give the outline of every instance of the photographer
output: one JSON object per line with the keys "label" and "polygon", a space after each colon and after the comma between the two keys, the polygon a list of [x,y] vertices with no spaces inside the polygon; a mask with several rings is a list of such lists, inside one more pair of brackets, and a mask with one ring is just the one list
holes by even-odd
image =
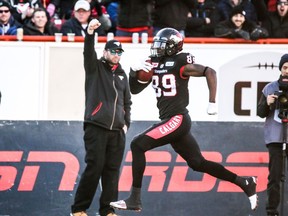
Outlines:
{"label": "photographer", "polygon": [[[269,172],[267,190],[267,195],[268,197],[266,207],[267,216],[274,216],[279,215],[278,208],[280,201],[280,184],[282,175],[283,165],[283,142],[284,138],[282,133],[283,129],[283,125],[282,123],[283,119],[287,119],[288,102],[284,103],[286,101],[279,98],[288,96],[288,54],[286,54],[281,57],[279,64],[279,69],[281,72],[279,79],[268,84],[264,87],[257,109],[257,115],[265,119],[264,134],[264,140],[269,152]],[[286,147],[286,156],[288,152]]]}

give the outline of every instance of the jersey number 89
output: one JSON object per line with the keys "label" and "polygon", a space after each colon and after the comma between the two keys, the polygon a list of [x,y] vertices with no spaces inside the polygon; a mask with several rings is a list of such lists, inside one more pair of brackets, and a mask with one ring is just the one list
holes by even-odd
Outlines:
{"label": "jersey number 89", "polygon": [[[162,76],[162,79],[159,78],[159,76],[155,76],[155,74],[152,78],[152,87],[154,88],[156,95],[156,97],[167,96],[175,96],[176,94],[176,80],[174,75],[172,74],[167,74]],[[159,85],[161,81],[161,83],[162,89]]]}

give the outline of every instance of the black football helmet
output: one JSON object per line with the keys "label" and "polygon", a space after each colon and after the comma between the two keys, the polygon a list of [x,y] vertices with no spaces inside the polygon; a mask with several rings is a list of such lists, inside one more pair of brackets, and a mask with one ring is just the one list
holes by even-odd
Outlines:
{"label": "black football helmet", "polygon": [[172,28],[162,28],[156,35],[153,39],[153,41],[150,49],[151,53],[151,57],[157,57],[170,56],[175,54],[179,52],[183,49],[183,41],[184,39],[182,35],[176,30]]}

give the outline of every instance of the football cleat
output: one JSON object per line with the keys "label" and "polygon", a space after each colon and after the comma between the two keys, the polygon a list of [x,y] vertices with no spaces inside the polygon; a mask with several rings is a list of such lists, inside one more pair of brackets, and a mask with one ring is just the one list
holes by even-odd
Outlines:
{"label": "football cleat", "polygon": [[255,177],[250,177],[245,179],[245,185],[243,187],[243,191],[245,192],[249,199],[251,207],[252,210],[256,210],[258,206],[258,194],[257,196],[256,191],[257,181]]}
{"label": "football cleat", "polygon": [[141,202],[139,203],[126,203],[126,201],[122,200],[121,200],[114,202],[110,202],[110,206],[116,209],[121,210],[131,210],[139,212],[143,209],[142,208]]}

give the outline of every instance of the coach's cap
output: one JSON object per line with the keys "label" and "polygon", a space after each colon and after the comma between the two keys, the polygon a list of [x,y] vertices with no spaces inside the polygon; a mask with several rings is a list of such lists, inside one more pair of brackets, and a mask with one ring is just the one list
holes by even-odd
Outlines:
{"label": "coach's cap", "polygon": [[246,13],[242,6],[240,5],[234,7],[233,8],[230,14],[230,18],[237,14],[240,14],[244,16],[245,17],[246,17]]}
{"label": "coach's cap", "polygon": [[0,7],[4,7],[4,6],[9,8],[10,11],[10,4],[7,2],[3,0],[0,0]]}
{"label": "coach's cap", "polygon": [[105,50],[121,50],[123,53],[124,51],[122,48],[122,47],[121,43],[117,40],[114,39],[109,41],[105,44]]}
{"label": "coach's cap", "polygon": [[279,69],[281,72],[282,67],[284,63],[288,62],[288,54],[284,54],[281,58],[279,64]]}
{"label": "coach's cap", "polygon": [[79,0],[75,3],[74,8],[75,12],[76,11],[80,9],[82,9],[86,11],[89,11],[90,9],[90,5],[88,1],[84,0]]}

